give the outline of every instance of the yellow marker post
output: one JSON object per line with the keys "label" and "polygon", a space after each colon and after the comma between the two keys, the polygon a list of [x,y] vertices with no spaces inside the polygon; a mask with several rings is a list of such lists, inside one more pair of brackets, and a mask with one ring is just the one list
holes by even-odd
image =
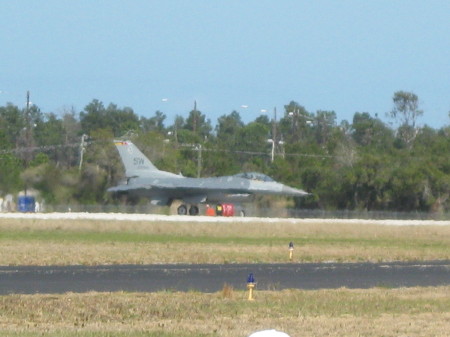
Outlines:
{"label": "yellow marker post", "polygon": [[252,273],[250,273],[247,279],[247,288],[249,291],[248,299],[249,301],[253,301],[254,300],[253,295],[253,289],[254,289],[256,284],[255,283],[254,277]]}
{"label": "yellow marker post", "polygon": [[289,245],[289,260],[291,261],[293,260],[293,256],[294,246],[293,242],[290,242]]}

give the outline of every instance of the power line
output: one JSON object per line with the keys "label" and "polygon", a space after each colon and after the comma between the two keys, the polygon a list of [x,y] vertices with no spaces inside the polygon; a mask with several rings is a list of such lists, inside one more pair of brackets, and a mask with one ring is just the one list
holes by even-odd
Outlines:
{"label": "power line", "polygon": [[[221,152],[225,153],[242,154],[252,155],[271,156],[271,154],[266,152],[248,151],[242,150],[238,150],[216,149],[209,149],[202,147],[202,151],[205,152]],[[295,153],[285,153],[285,156],[298,157],[303,157],[324,158],[340,158],[343,156],[323,155],[317,154]],[[197,149],[196,148],[189,146],[185,146],[188,148],[193,151],[197,151]]]}
{"label": "power line", "polygon": [[[60,144],[40,146],[36,146],[22,147],[13,149],[5,150],[0,150],[0,154],[21,153],[27,153],[39,151],[40,152],[45,152],[52,151],[60,149],[69,148],[79,148],[81,143],[71,143],[69,144]],[[270,156],[270,153],[264,152],[253,151],[239,150],[215,149],[210,149],[203,147],[201,149],[202,152],[217,152],[239,154],[261,156]],[[342,156],[337,156],[321,154],[294,153],[293,153],[285,153],[285,156],[296,157],[326,158],[339,158]],[[192,146],[192,144],[180,144],[181,147],[194,151],[198,151],[199,150],[198,146]],[[84,141],[84,146],[97,142],[92,140],[88,142]]]}
{"label": "power line", "polygon": [[21,153],[28,153],[37,151],[44,152],[56,150],[56,149],[69,148],[79,147],[81,145],[78,143],[74,143],[72,144],[52,145],[40,146],[24,147],[6,150],[0,150],[0,154]]}

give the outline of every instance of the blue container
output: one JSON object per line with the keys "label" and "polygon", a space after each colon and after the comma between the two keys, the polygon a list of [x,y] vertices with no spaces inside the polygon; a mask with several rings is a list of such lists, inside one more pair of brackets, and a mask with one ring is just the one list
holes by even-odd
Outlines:
{"label": "blue container", "polygon": [[35,212],[35,198],[31,196],[21,196],[19,197],[18,198],[18,211],[21,212]]}

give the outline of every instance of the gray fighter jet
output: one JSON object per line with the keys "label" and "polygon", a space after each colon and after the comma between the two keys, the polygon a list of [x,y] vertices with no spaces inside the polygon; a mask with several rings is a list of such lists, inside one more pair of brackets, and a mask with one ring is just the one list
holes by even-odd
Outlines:
{"label": "gray fighter jet", "polygon": [[178,214],[183,215],[188,214],[196,216],[199,212],[198,204],[205,203],[219,203],[241,201],[250,197],[255,194],[261,194],[291,196],[295,197],[309,195],[305,191],[284,185],[263,174],[254,172],[237,174],[232,176],[228,176],[204,178],[190,178],[157,169],[151,162],[131,141],[114,141],[125,168],[126,183],[107,189],[109,192],[120,193],[146,197],[150,199],[152,204],[159,205],[170,205],[175,200],[180,200],[184,203],[177,209]]}

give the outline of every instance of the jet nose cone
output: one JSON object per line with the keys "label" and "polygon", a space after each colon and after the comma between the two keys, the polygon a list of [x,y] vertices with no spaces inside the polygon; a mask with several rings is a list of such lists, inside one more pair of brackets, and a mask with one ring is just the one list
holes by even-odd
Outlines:
{"label": "jet nose cone", "polygon": [[282,193],[289,196],[305,196],[310,194],[308,193],[303,190],[294,188],[284,185],[282,188]]}

